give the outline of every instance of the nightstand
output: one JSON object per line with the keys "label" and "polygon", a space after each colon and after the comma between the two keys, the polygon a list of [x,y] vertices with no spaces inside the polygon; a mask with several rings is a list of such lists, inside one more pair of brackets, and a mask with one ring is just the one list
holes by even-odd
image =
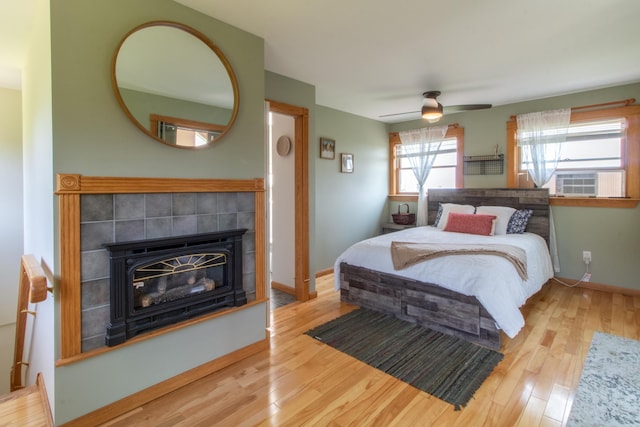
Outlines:
{"label": "nightstand", "polygon": [[383,223],[382,226],[382,233],[385,234],[401,230],[408,228],[412,228],[416,226],[415,224],[411,225],[406,225],[396,224],[392,222],[390,223]]}

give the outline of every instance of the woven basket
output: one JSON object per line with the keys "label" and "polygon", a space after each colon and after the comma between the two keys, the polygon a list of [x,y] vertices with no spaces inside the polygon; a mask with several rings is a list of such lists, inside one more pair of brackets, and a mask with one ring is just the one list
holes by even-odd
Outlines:
{"label": "woven basket", "polygon": [[[398,204],[398,213],[392,214],[393,222],[399,225],[411,225],[415,223],[416,218],[414,213],[409,213],[409,204]],[[401,213],[401,209],[402,205],[406,207],[406,213]]]}

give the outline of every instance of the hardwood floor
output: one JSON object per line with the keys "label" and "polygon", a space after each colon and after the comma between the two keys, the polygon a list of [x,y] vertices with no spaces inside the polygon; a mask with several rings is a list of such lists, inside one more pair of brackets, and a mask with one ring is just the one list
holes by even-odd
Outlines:
{"label": "hardwood floor", "polygon": [[271,315],[271,348],[125,414],[103,425],[116,426],[252,426],[349,425],[412,426],[560,426],[566,423],[592,336],[596,330],[640,340],[640,298],[577,288],[568,288],[556,283],[548,284],[522,308],[527,324],[515,339],[504,337],[501,351],[506,356],[477,392],[469,404],[460,411],[454,411],[452,406],[347,356],[303,334],[307,330],[349,311],[355,307],[340,303],[338,292],[333,292],[333,275],[316,280],[317,299],[303,303],[297,302],[273,311]]}
{"label": "hardwood floor", "polygon": [[36,384],[25,387],[4,395],[0,396],[0,426],[41,427],[54,425],[44,383],[43,377],[38,373]]}

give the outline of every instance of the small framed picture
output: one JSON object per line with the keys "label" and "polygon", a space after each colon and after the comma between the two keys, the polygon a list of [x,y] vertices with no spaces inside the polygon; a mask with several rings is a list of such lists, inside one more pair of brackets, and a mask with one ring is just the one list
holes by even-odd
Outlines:
{"label": "small framed picture", "polygon": [[325,159],[335,159],[335,140],[327,138],[321,137],[320,140],[320,158]]}
{"label": "small framed picture", "polygon": [[354,169],[354,158],[353,154],[343,153],[341,153],[341,172],[344,173],[352,173]]}

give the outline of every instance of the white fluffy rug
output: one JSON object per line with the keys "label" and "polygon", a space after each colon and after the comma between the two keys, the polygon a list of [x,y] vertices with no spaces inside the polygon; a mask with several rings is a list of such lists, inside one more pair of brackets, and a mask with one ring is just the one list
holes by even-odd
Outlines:
{"label": "white fluffy rug", "polygon": [[586,360],[568,421],[567,426],[640,426],[640,341],[620,337],[600,332],[595,332]]}

